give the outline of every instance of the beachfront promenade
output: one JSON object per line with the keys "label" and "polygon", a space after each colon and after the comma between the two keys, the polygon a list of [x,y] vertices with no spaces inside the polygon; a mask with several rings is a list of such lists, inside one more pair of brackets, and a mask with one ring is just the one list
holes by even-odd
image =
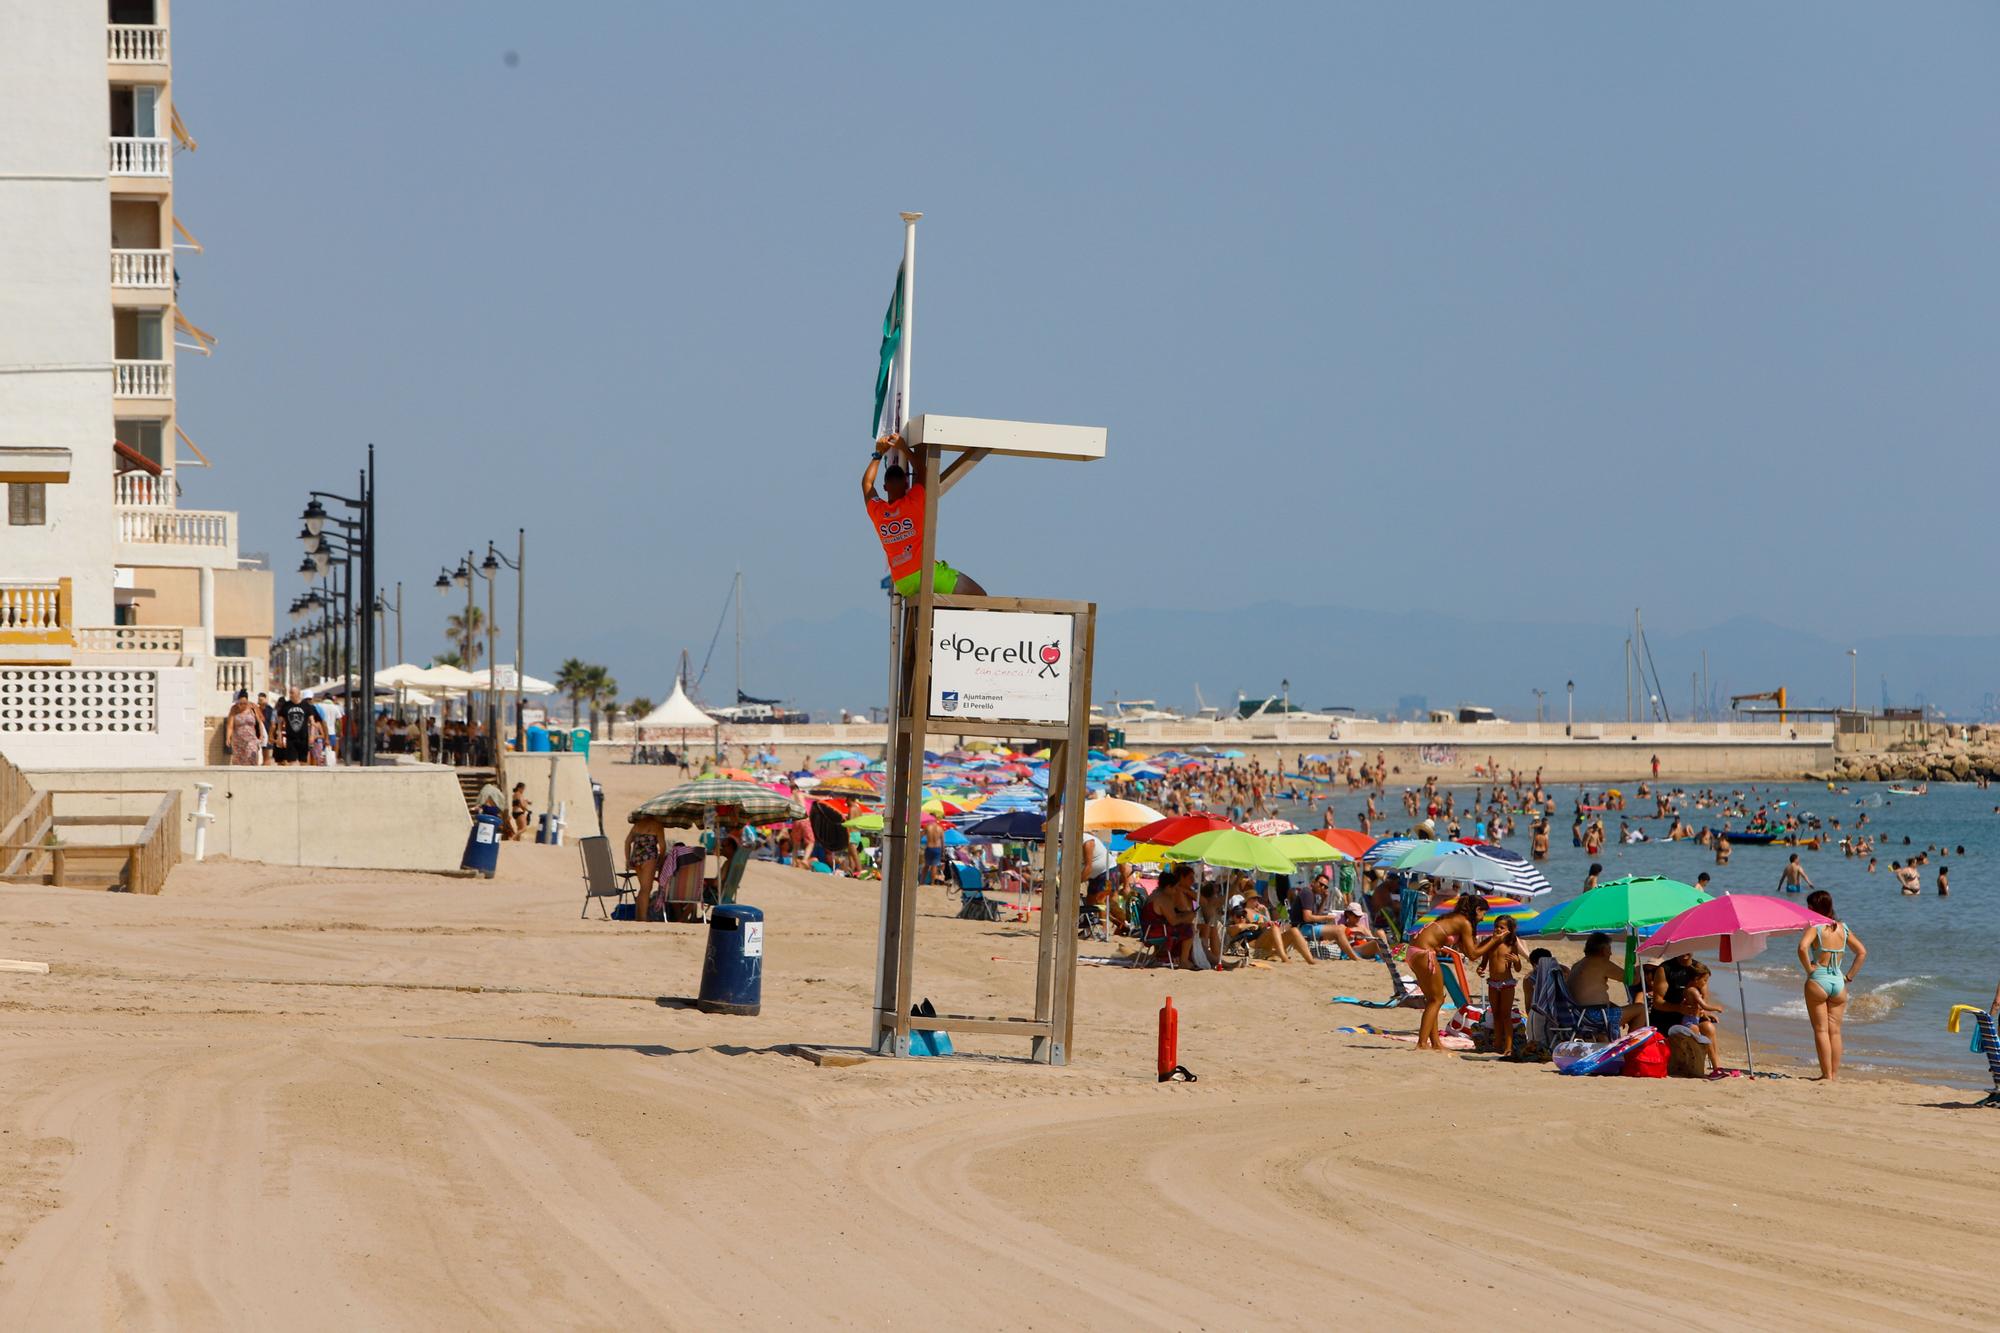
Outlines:
{"label": "beachfront promenade", "polygon": [[[1659,756],[1662,778],[1675,781],[1795,779],[1806,772],[1830,767],[1836,752],[1835,727],[1826,721],[1663,723],[1581,722],[1566,736],[1563,722],[1458,724],[1270,718],[1107,724],[1124,732],[1126,748],[1240,750],[1269,767],[1291,768],[1300,754],[1331,756],[1348,749],[1372,760],[1379,750],[1406,783],[1427,777],[1466,778],[1491,759],[1502,774],[1512,770],[1528,777],[1540,769],[1545,781],[1613,781],[1649,774],[1652,757]],[[878,753],[884,744],[884,726],[858,723],[793,726],[729,726],[722,731],[724,747],[774,751],[788,765],[835,747]],[[697,754],[714,739],[690,734],[687,744]],[[600,742],[617,759],[625,758],[625,745]],[[679,735],[648,735],[648,741],[679,744]]]}

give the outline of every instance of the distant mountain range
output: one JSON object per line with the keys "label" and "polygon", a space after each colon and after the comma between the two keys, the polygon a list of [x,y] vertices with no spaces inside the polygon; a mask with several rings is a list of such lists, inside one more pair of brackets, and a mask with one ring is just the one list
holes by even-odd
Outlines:
{"label": "distant mountain range", "polygon": [[[1208,704],[1230,710],[1241,692],[1253,698],[1280,693],[1287,678],[1293,704],[1316,709],[1340,704],[1382,718],[1421,699],[1431,708],[1480,703],[1511,719],[1534,719],[1538,687],[1548,719],[1564,717],[1566,680],[1574,680],[1578,718],[1623,717],[1625,626],[1484,622],[1460,615],[1422,610],[1362,610],[1271,601],[1226,610],[1118,609],[1099,614],[1095,700],[1150,698],[1175,711],[1192,711],[1198,685]],[[1727,715],[1727,696],[1787,688],[1795,706],[1845,706],[1849,700],[1849,647],[1858,649],[1858,695],[1863,707],[1932,705],[1968,721],[1995,717],[2000,684],[2000,635],[1910,635],[1839,641],[1741,616],[1697,632],[1649,636],[1667,713],[1684,721],[1697,701],[1716,715]],[[855,610],[824,621],[781,621],[746,644],[746,689],[781,696],[819,716],[881,704],[886,694],[887,613]],[[1645,716],[1651,690],[1635,686],[1635,713]],[[1703,650],[1707,653],[1707,691],[1702,695]]]}

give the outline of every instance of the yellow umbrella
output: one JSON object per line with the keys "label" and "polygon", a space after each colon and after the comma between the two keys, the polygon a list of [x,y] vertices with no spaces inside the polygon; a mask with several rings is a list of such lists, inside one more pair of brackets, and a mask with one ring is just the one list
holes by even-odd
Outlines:
{"label": "yellow umbrella", "polygon": [[1143,803],[1117,798],[1098,798],[1086,802],[1084,809],[1084,827],[1089,830],[1132,830],[1160,821],[1165,816]]}
{"label": "yellow umbrella", "polygon": [[1159,865],[1165,863],[1168,848],[1157,844],[1143,843],[1131,846],[1116,858],[1119,865]]}

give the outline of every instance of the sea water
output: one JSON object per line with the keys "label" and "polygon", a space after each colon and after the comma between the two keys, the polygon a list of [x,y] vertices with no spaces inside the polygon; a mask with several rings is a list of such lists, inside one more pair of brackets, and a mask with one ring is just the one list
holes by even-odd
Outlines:
{"label": "sea water", "polygon": [[[1822,849],[1734,844],[1730,864],[1718,867],[1712,850],[1690,841],[1617,844],[1620,820],[1661,840],[1670,822],[1651,817],[1652,799],[1638,800],[1634,781],[1617,784],[1627,795],[1627,811],[1602,811],[1608,842],[1594,858],[1571,843],[1570,827],[1579,787],[1550,787],[1557,803],[1544,872],[1556,889],[1551,904],[1579,892],[1593,859],[1604,866],[1603,877],[1660,875],[1690,883],[1704,870],[1712,876],[1711,892],[1774,893],[1788,857],[1795,852],[1815,886],[1832,892],[1839,915],[1868,947],[1867,962],[1850,990],[1844,1032],[1844,1065],[1979,1088],[1987,1083],[1984,1061],[1969,1052],[1970,1026],[1957,1036],[1946,1032],[1946,1019],[1952,1004],[1987,1005],[2000,979],[2000,787],[1984,791],[1971,784],[1933,784],[1925,797],[1896,795],[1880,784],[1858,784],[1832,792],[1822,784],[1690,784],[1724,794],[1741,791],[1745,807],[1820,817]],[[1814,1063],[1795,934],[1771,935],[1765,951],[1741,964],[1752,1042]],[[1736,967],[1705,957],[1714,974],[1708,990],[1730,1010],[1720,1021],[1740,1035]],[[1919,896],[1903,897],[1889,864],[1930,849]],[[1396,782],[1378,800],[1377,834],[1408,828]],[[1844,857],[1838,840],[1856,832],[1875,837],[1877,870],[1868,874],[1868,857]],[[1339,826],[1354,827],[1365,798],[1329,785]],[[1682,799],[1683,819],[1695,828],[1723,826],[1718,809],[1694,809],[1690,797]],[[1320,809],[1285,802],[1282,814],[1306,830],[1322,823]],[[1527,854],[1530,822],[1516,815],[1517,831],[1502,844]],[[1473,822],[1463,814],[1472,788],[1455,785],[1462,833],[1470,834]],[[1935,895],[1938,866],[1950,866],[1950,897]],[[1738,831],[1749,821],[1739,816],[1727,821]],[[1675,785],[1666,777],[1657,789],[1671,793]]]}

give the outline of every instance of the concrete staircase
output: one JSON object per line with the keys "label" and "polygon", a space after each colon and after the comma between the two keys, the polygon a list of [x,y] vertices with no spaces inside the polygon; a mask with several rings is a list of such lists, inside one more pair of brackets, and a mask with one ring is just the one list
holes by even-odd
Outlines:
{"label": "concrete staircase", "polygon": [[467,806],[468,813],[477,813],[479,791],[490,782],[504,787],[496,770],[484,768],[458,768],[456,774],[458,783]]}

